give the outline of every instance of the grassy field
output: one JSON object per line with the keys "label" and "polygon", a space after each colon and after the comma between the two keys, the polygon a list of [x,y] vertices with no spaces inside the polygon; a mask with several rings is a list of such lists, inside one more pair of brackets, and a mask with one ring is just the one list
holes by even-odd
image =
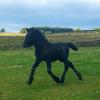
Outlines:
{"label": "grassy field", "polygon": [[[69,59],[74,63],[78,70],[82,73],[83,77],[84,80],[82,81],[77,80],[72,71],[73,70],[70,70],[68,71],[64,85],[60,85],[55,83],[50,77],[47,73],[46,68],[46,66],[44,62],[38,67],[37,71],[35,74],[35,80],[30,87],[26,83],[31,66],[35,59],[34,54],[34,50],[32,49],[22,49],[8,50],[2,51],[4,50],[0,50],[0,100],[100,100],[100,47],[87,47],[85,48],[80,48],[80,50],[76,52],[71,51],[70,53],[70,57]],[[56,75],[60,76],[63,70],[63,64],[59,62],[54,62],[52,66],[52,69],[55,74],[56,72]]]}

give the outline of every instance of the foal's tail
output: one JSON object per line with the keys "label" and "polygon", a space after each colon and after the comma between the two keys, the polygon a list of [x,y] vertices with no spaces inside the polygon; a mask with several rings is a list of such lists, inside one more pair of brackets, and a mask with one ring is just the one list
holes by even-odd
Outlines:
{"label": "foal's tail", "polygon": [[66,45],[73,50],[77,51],[79,49],[72,43],[67,43]]}

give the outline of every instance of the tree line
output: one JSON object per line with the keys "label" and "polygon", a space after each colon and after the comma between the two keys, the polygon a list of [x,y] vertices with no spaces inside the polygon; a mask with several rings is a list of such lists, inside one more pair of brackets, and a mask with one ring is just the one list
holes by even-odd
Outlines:
{"label": "tree line", "polygon": [[[41,32],[50,34],[57,33],[61,33],[72,32],[76,31],[77,32],[89,32],[92,31],[90,32],[95,31],[100,31],[100,28],[94,28],[90,30],[83,30],[80,28],[72,29],[74,28],[67,28],[53,27],[32,27],[39,30],[41,31]],[[19,32],[24,34],[25,32],[26,34],[26,28],[21,28]],[[0,28],[0,32],[6,32],[5,28]]]}
{"label": "tree line", "polygon": [[[52,33],[52,34],[55,33],[60,33],[71,32],[75,31],[71,28],[65,28],[53,27],[32,27],[39,30],[44,33],[49,33],[47,34]],[[20,31],[20,33],[26,33],[26,28],[22,28]]]}
{"label": "tree line", "polygon": [[[39,30],[44,33],[52,34],[57,33],[61,33],[72,32],[76,31],[74,32],[89,32],[96,31],[100,31],[100,28],[94,28],[90,30],[83,30],[79,28],[74,29],[72,28],[67,28],[53,27],[32,27]],[[21,28],[20,31],[20,33],[26,33],[26,28]]]}

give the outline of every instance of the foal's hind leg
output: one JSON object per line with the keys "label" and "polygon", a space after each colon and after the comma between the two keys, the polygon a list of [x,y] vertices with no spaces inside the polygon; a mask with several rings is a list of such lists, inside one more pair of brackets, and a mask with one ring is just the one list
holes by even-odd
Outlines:
{"label": "foal's hind leg", "polygon": [[51,68],[51,62],[46,62],[47,64],[47,70],[48,74],[52,77],[52,79],[58,83],[60,83],[60,79],[52,73]]}
{"label": "foal's hind leg", "polygon": [[70,67],[71,69],[72,67],[72,69],[77,76],[79,80],[82,80],[82,76],[78,70],[76,69],[72,63],[73,62],[68,61],[67,62]]}
{"label": "foal's hind leg", "polygon": [[27,82],[29,86],[32,82],[33,80],[33,77],[36,67],[40,64],[41,60],[37,59],[36,60],[32,67],[29,77],[28,82]]}

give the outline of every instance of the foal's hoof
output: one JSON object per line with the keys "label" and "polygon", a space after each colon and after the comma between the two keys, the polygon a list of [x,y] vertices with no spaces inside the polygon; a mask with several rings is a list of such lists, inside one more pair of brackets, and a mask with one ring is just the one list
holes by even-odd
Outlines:
{"label": "foal's hoof", "polygon": [[79,79],[79,80],[83,80],[82,76],[80,74]]}
{"label": "foal's hoof", "polygon": [[31,85],[33,83],[31,82],[27,82],[28,85]]}
{"label": "foal's hoof", "polygon": [[54,80],[58,83],[60,83],[60,79],[58,77]]}
{"label": "foal's hoof", "polygon": [[29,85],[31,85],[33,80],[28,80],[27,83]]}
{"label": "foal's hoof", "polygon": [[81,81],[84,79],[81,77],[78,79]]}
{"label": "foal's hoof", "polygon": [[61,79],[60,83],[63,84],[64,82],[65,81]]}

